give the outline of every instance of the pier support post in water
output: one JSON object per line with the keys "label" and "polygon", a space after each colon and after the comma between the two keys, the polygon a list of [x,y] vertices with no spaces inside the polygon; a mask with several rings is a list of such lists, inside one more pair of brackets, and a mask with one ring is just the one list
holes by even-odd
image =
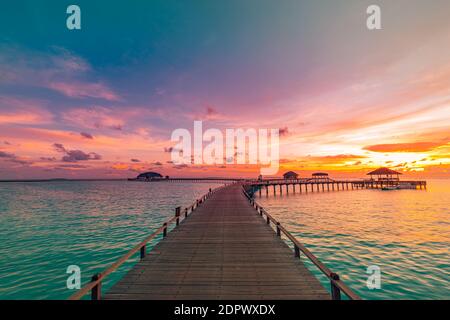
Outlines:
{"label": "pier support post in water", "polygon": [[146,245],[143,245],[140,249],[140,259],[143,259],[145,257],[146,253]]}
{"label": "pier support post in water", "polygon": [[180,215],[181,207],[176,207],[175,210],[175,215],[177,219],[176,220],[176,226],[178,226],[180,221]]}
{"label": "pier support post in water", "polygon": [[164,227],[163,230],[163,237],[164,239],[167,235],[167,223],[164,223],[163,226]]}
{"label": "pier support post in water", "polygon": [[331,273],[330,275],[331,279],[330,282],[331,288],[331,292],[332,300],[341,300],[341,295],[340,290],[335,284],[333,280],[340,280],[339,275],[335,273]]}
{"label": "pier support post in water", "polygon": [[[97,285],[92,288],[91,293],[91,300],[100,300],[101,298],[101,283],[100,281]],[[91,281],[97,281],[101,279],[101,274],[99,273],[92,276]]]}
{"label": "pier support post in water", "polygon": [[295,258],[300,258],[300,250],[298,246],[296,245],[294,245],[294,254]]}

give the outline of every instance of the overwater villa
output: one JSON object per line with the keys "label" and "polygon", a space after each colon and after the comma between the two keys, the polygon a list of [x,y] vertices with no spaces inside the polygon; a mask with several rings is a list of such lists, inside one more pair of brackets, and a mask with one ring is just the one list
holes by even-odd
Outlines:
{"label": "overwater villa", "polygon": [[[400,181],[399,177],[402,173],[395,171],[385,167],[382,167],[368,173],[367,175],[370,175],[370,180],[373,181]],[[375,177],[377,179],[374,179],[374,175]]]}
{"label": "overwater villa", "polygon": [[144,172],[146,173],[142,173],[137,176],[136,180],[142,181],[159,180],[164,179],[164,177],[160,174],[156,172]]}
{"label": "overwater villa", "polygon": [[329,177],[328,173],[321,172],[317,172],[312,174],[312,178],[309,180],[311,180],[315,182],[327,182],[331,180]]}
{"label": "overwater villa", "polygon": [[370,176],[370,179],[364,180],[363,183],[371,188],[380,188],[384,190],[409,189],[426,189],[427,181],[400,181],[400,176],[402,173],[396,171],[385,167],[382,167],[370,172],[366,174]]}
{"label": "overwater villa", "polygon": [[298,179],[298,175],[297,173],[292,171],[289,171],[285,173],[284,172],[283,177],[285,180]]}

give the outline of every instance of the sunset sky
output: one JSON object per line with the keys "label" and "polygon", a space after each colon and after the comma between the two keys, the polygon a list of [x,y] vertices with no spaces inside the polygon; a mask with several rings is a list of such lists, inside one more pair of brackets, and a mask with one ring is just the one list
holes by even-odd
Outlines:
{"label": "sunset sky", "polygon": [[[371,168],[386,166],[402,171],[408,176],[435,177],[450,177],[450,4],[449,0],[343,1],[260,0],[242,1],[27,1],[19,0],[1,4],[0,14],[0,179],[51,178],[125,178],[149,170],[172,176],[257,176],[259,168],[251,165],[177,166],[170,162],[171,132],[178,128],[193,129],[193,120],[203,120],[204,128],[280,128],[280,175],[287,170],[294,170],[305,176],[316,170],[327,171],[336,176],[362,177]],[[370,31],[366,28],[366,9],[369,4],[379,4],[382,10],[382,30]],[[82,30],[70,31],[66,28],[66,7],[78,3],[82,12]]]}

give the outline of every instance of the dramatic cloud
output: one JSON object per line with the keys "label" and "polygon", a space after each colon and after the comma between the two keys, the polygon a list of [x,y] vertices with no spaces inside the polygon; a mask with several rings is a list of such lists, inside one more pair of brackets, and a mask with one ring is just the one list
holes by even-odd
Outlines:
{"label": "dramatic cloud", "polygon": [[27,164],[31,164],[31,162],[24,160],[20,159],[14,154],[1,151],[0,152],[0,159],[4,159],[7,161],[23,165]]}
{"label": "dramatic cloud", "polygon": [[117,111],[109,108],[96,106],[91,108],[78,108],[72,109],[62,114],[63,119],[68,123],[84,128],[96,129],[107,128],[117,130],[121,130],[124,125],[124,120],[123,122],[124,115]]}
{"label": "dramatic cloud", "polygon": [[63,165],[59,165],[55,168],[68,169],[80,169],[89,168],[89,166],[74,164],[61,164]]}
{"label": "dramatic cloud", "polygon": [[102,83],[88,83],[76,82],[70,81],[72,82],[53,82],[49,84],[49,88],[59,92],[69,97],[74,98],[97,98],[106,100],[111,101],[119,101],[120,97],[105,85]]}
{"label": "dramatic cloud", "polygon": [[91,70],[90,64],[84,59],[80,57],[75,55],[67,49],[59,47],[53,47],[56,53],[51,59],[56,69],[67,71],[65,72],[86,72]]}
{"label": "dramatic cloud", "polygon": [[0,124],[25,124],[29,125],[46,124],[52,122],[53,116],[45,107],[43,101],[39,100],[27,99],[5,96],[0,96]]}
{"label": "dramatic cloud", "polygon": [[184,169],[190,167],[186,164],[181,164],[179,165],[175,165],[171,168],[178,169]]}
{"label": "dramatic cloud", "polygon": [[81,132],[80,135],[84,138],[89,139],[93,139],[93,136],[90,134],[85,132]]}
{"label": "dramatic cloud", "polygon": [[50,161],[54,161],[58,160],[54,157],[40,157],[39,159],[42,161],[47,161],[52,162]]}
{"label": "dramatic cloud", "polygon": [[136,163],[141,161],[138,159],[134,159],[134,158],[129,161],[134,162]]}
{"label": "dramatic cloud", "polygon": [[205,115],[206,113],[206,120],[213,120],[219,118],[220,116],[217,110],[212,106],[208,106],[210,105],[206,106]]}
{"label": "dramatic cloud", "polygon": [[15,158],[15,155],[13,154],[1,151],[0,152],[0,158],[5,158],[10,159]]}
{"label": "dramatic cloud", "polygon": [[441,142],[414,142],[410,143],[406,143],[384,144],[372,145],[364,147],[363,149],[368,151],[384,153],[393,152],[426,152],[431,151],[441,146],[446,145]]}
{"label": "dramatic cloud", "polygon": [[288,136],[289,135],[289,131],[288,127],[283,127],[285,128],[280,128],[279,131],[279,135],[280,137],[284,136]]}
{"label": "dramatic cloud", "polygon": [[55,150],[61,153],[65,153],[65,154],[61,159],[62,161],[67,162],[87,161],[90,160],[100,160],[101,158],[102,157],[98,154],[93,152],[87,153],[84,152],[80,150],[69,150],[65,148],[62,144],[58,143],[54,143],[53,146]]}

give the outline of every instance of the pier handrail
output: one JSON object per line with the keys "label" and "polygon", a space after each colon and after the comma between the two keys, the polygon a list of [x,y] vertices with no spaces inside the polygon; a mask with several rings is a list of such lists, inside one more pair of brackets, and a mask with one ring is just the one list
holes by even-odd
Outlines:
{"label": "pier handrail", "polygon": [[[91,300],[99,300],[101,297],[101,285],[103,280],[109,275],[115,271],[131,257],[139,251],[140,251],[140,258],[143,259],[146,254],[146,246],[148,242],[155,238],[158,234],[163,233],[163,238],[167,237],[167,232],[168,226],[174,222],[176,222],[176,226],[178,226],[180,222],[181,212],[181,208],[177,206],[175,216],[165,221],[161,227],[156,230],[115,262],[100,273],[95,274],[92,278],[90,282],[85,285],[80,289],[68,298],[68,300],[79,300],[90,292],[91,292]],[[194,203],[184,209],[184,217],[183,221],[202,203],[206,200],[213,194],[225,187],[224,185],[211,190],[193,202]]]}
{"label": "pier handrail", "polygon": [[341,290],[350,300],[361,300],[361,298],[349,287],[340,279],[339,275],[333,272],[324,264],[310,251],[301,243],[284,227],[250,196],[243,187],[243,193],[250,203],[261,216],[266,216],[267,224],[273,223],[276,227],[277,236],[281,237],[281,232],[294,244],[294,255],[296,258],[300,258],[300,251],[330,280],[331,294],[331,298],[334,300],[341,300]]}

